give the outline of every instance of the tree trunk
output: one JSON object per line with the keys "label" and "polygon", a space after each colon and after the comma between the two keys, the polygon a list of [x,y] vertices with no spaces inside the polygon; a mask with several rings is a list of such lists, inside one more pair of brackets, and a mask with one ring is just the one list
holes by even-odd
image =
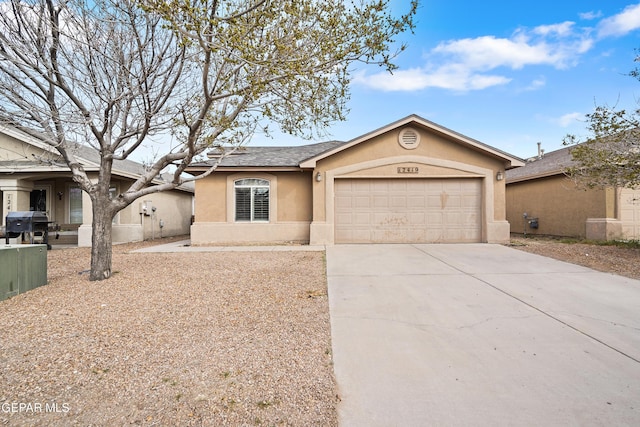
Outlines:
{"label": "tree trunk", "polygon": [[90,275],[90,281],[104,280],[111,277],[112,259],[112,214],[107,202],[101,204],[99,200],[92,200],[93,211],[92,234],[91,266]]}

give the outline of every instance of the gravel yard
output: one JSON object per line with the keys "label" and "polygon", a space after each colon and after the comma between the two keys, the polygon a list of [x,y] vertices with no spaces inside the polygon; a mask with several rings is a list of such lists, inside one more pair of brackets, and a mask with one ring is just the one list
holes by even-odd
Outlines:
{"label": "gravel yard", "polygon": [[150,243],[113,246],[113,278],[102,282],[89,282],[85,272],[89,267],[89,249],[81,248],[48,251],[49,284],[0,303],[0,425],[82,426],[148,425],[212,426],[225,425],[260,425],[337,426],[337,389],[333,375],[324,258],[323,252],[233,252],[166,254],[129,252]]}
{"label": "gravel yard", "polygon": [[640,249],[636,247],[630,247],[610,245],[600,245],[567,239],[548,237],[524,237],[515,234],[511,240],[511,246],[516,249],[557,259],[563,261],[588,267],[598,271],[607,272],[635,279],[640,279]]}

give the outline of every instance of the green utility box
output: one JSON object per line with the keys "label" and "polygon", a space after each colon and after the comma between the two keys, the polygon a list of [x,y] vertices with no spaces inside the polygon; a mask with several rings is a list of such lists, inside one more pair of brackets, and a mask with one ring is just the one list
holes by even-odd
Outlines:
{"label": "green utility box", "polygon": [[0,245],[0,301],[4,300],[16,295],[46,284],[47,282],[47,245]]}

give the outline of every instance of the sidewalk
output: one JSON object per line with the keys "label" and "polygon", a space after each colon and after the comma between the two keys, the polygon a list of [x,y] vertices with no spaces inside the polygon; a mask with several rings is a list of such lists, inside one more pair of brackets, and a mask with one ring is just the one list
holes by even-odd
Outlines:
{"label": "sidewalk", "polygon": [[190,246],[190,240],[184,240],[145,248],[132,251],[134,253],[170,253],[193,252],[266,252],[289,251],[324,251],[326,246],[294,245],[262,246],[261,245],[241,246]]}

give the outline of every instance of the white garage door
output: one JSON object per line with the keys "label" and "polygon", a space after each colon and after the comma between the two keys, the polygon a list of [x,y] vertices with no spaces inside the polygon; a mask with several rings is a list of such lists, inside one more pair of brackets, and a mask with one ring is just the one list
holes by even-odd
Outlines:
{"label": "white garage door", "polygon": [[481,242],[482,233],[481,209],[482,203],[482,192],[480,179],[338,179],[335,184],[335,243],[433,243]]}
{"label": "white garage door", "polygon": [[640,239],[640,190],[638,189],[634,190],[625,188],[621,190],[620,203],[620,211],[622,226],[623,237],[627,239]]}

